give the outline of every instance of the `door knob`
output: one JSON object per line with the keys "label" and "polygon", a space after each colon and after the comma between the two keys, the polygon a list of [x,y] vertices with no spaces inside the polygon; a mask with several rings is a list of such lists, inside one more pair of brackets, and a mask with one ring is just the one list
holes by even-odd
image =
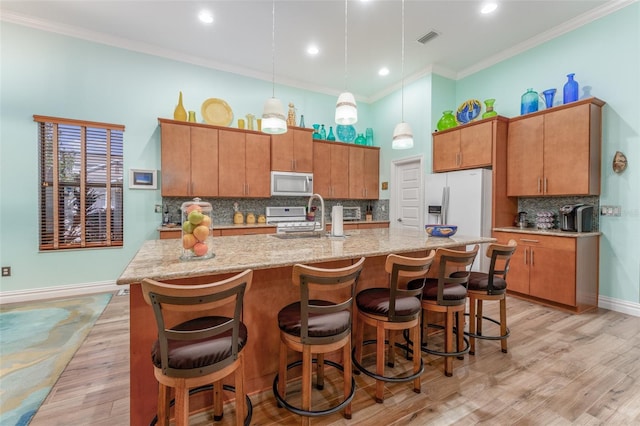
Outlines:
{"label": "door knob", "polygon": [[397,220],[398,222],[402,222],[402,218],[398,218]]}

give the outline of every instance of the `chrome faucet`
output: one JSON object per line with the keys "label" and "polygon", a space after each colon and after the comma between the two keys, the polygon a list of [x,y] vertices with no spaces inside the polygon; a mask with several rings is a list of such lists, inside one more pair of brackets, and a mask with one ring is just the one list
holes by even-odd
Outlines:
{"label": "chrome faucet", "polygon": [[307,211],[310,211],[311,206],[314,198],[316,198],[320,201],[321,207],[320,206],[321,212],[321,232],[324,233],[325,231],[326,226],[325,219],[325,206],[324,201],[321,195],[316,193],[316,194],[311,195],[308,201]]}

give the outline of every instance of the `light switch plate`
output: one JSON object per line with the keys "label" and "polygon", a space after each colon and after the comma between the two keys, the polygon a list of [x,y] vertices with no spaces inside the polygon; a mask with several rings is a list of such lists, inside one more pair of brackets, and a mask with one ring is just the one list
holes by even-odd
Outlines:
{"label": "light switch plate", "polygon": [[602,205],[600,208],[600,212],[601,216],[614,216],[618,217],[621,216],[621,206]]}

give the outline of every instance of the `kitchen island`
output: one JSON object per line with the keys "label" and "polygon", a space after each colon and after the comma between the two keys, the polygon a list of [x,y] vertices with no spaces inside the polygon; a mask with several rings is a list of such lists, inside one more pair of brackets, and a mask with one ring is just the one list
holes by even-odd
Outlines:
{"label": "kitchen island", "polygon": [[[144,277],[179,284],[195,284],[221,280],[246,269],[254,269],[252,288],[245,295],[243,320],[248,327],[249,337],[245,352],[245,389],[250,394],[270,388],[278,367],[279,331],[277,324],[277,313],[284,306],[299,299],[299,290],[291,282],[291,268],[296,263],[312,264],[325,267],[340,267],[351,263],[354,258],[367,257],[358,285],[358,291],[364,288],[388,285],[383,263],[390,252],[416,256],[425,256],[429,250],[441,247],[454,248],[471,244],[492,242],[496,239],[468,236],[455,236],[448,238],[427,237],[426,233],[385,228],[353,230],[347,232],[345,237],[295,238],[281,238],[277,235],[259,235],[215,237],[213,249],[215,257],[203,260],[180,261],[181,241],[176,239],[152,240],[145,242],[118,279],[118,285],[130,285],[130,381],[131,425],[148,425],[155,414],[157,401],[157,386],[150,357],[151,346],[156,337],[156,326],[152,310],[144,301],[139,283]],[[209,393],[201,393],[192,403],[193,409],[208,403]],[[433,266],[430,275],[437,273]]]}

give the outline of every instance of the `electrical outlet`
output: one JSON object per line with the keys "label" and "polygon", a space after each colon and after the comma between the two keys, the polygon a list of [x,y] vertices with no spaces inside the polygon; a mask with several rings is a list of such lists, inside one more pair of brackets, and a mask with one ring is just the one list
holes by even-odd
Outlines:
{"label": "electrical outlet", "polygon": [[600,212],[601,216],[617,216],[617,217],[621,216],[621,206],[602,205],[600,208]]}
{"label": "electrical outlet", "polygon": [[155,213],[162,213],[162,206],[158,204],[156,204],[155,207]]}
{"label": "electrical outlet", "polygon": [[7,266],[1,268],[1,276],[3,277],[7,277],[11,276],[11,267]]}

